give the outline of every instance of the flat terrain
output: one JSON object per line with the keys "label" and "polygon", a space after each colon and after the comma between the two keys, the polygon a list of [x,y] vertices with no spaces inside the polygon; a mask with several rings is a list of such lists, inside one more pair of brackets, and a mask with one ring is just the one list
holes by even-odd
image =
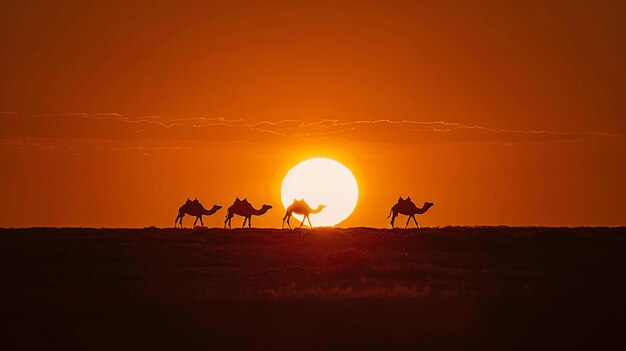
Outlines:
{"label": "flat terrain", "polygon": [[626,228],[563,228],[451,227],[396,231],[366,228],[298,230],[255,229],[226,231],[219,229],[0,229],[0,349],[204,349],[235,348],[344,349],[350,347],[370,349],[495,349],[499,348],[618,349],[626,343]]}

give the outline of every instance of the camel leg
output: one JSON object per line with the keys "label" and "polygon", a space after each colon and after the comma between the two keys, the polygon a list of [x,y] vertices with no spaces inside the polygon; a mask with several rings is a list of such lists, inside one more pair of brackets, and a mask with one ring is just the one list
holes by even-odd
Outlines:
{"label": "camel leg", "polygon": [[405,226],[405,230],[408,226],[409,222],[411,218],[411,216],[408,216],[407,221]]}
{"label": "camel leg", "polygon": [[228,225],[229,229],[231,228],[230,221],[232,217],[231,217],[229,213],[225,219],[224,224],[224,228],[225,230],[227,225]]}
{"label": "camel leg", "polygon": [[285,216],[284,215],[281,229],[284,229],[285,219],[289,217],[288,216],[286,213]]}
{"label": "camel leg", "polygon": [[290,220],[291,216],[290,215],[287,219],[287,223],[290,230],[292,229],[290,225]]}
{"label": "camel leg", "polygon": [[201,226],[204,227],[203,222],[202,216],[198,217],[200,218]]}
{"label": "camel leg", "polygon": [[248,219],[248,217],[244,217],[244,221],[242,227],[243,228],[245,228],[246,223]]}
{"label": "camel leg", "polygon": [[390,223],[391,223],[393,229],[394,228],[396,227],[394,225],[395,219],[397,217],[397,213],[394,212]]}
{"label": "camel leg", "polygon": [[310,218],[311,217],[307,216],[308,224],[309,222],[309,227],[312,229],[313,228],[311,223]]}
{"label": "camel leg", "polygon": [[232,229],[231,223],[232,217],[229,217],[228,221],[228,225],[229,229]]}
{"label": "camel leg", "polygon": [[180,214],[180,212],[176,219],[175,224],[175,228],[176,226],[176,222],[180,222],[181,229],[182,227],[183,229],[183,225],[182,222],[183,218],[185,215],[184,213]]}
{"label": "camel leg", "polygon": [[251,227],[251,215],[248,219],[248,225],[250,229]]}
{"label": "camel leg", "polygon": [[419,228],[418,222],[416,220],[415,215],[410,216],[412,217],[416,225],[416,228]]}
{"label": "camel leg", "polygon": [[302,219],[299,229],[300,228],[301,228],[304,223],[305,218]]}
{"label": "camel leg", "polygon": [[[176,218],[175,221],[175,228],[177,228],[177,225],[179,221],[180,218],[181,220],[181,216],[180,213],[179,213]],[[182,228],[182,225],[181,226]]]}
{"label": "camel leg", "polygon": [[196,218],[194,222],[193,227],[195,227],[199,218],[200,217],[196,217]]}

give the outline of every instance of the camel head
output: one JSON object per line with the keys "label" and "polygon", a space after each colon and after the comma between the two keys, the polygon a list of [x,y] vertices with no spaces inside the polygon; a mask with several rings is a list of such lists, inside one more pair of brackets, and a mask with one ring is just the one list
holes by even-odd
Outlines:
{"label": "camel head", "polygon": [[213,205],[212,209],[210,210],[214,211],[214,212],[219,210],[222,209],[222,206],[218,205]]}
{"label": "camel head", "polygon": [[314,210],[311,211],[312,214],[316,214],[322,211],[326,206],[327,205],[318,205],[318,207]]}
{"label": "camel head", "polygon": [[434,203],[429,202],[425,202],[423,207],[424,209],[428,209],[433,206],[434,206]]}
{"label": "camel head", "polygon": [[273,208],[271,205],[265,204],[262,206],[262,210],[266,211]]}

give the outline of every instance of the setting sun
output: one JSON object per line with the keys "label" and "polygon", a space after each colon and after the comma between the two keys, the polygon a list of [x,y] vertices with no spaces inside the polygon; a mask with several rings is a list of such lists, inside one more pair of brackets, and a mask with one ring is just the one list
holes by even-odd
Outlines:
{"label": "setting sun", "polygon": [[[313,209],[322,204],[327,206],[317,214],[311,216],[312,224],[316,226],[333,226],[343,221],[352,213],[356,206],[358,198],[358,186],[355,178],[349,169],[337,161],[326,158],[314,158],[302,162],[293,167],[284,177],[281,189],[281,198],[285,209],[295,200],[304,199]],[[294,217],[301,221],[304,216],[294,213]]]}

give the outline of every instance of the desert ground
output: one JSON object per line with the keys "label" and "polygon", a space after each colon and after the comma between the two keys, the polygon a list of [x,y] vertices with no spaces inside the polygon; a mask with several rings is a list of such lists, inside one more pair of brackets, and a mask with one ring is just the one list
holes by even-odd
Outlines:
{"label": "desert ground", "polygon": [[447,227],[397,230],[363,228],[298,230],[256,229],[129,229],[37,228],[0,230],[0,350],[39,349],[238,349],[529,349],[620,349],[626,344],[626,228]]}

